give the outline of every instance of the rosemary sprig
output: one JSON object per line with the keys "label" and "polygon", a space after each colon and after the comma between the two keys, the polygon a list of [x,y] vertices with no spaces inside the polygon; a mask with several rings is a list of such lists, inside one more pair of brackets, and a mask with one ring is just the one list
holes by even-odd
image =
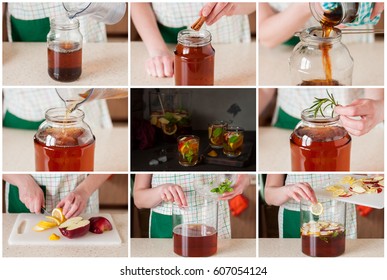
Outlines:
{"label": "rosemary sprig", "polygon": [[313,104],[309,109],[308,107],[308,111],[313,112],[314,116],[315,119],[320,111],[320,114],[324,117],[325,117],[324,112],[326,109],[326,108],[330,107],[332,110],[332,115],[331,115],[333,118],[334,111],[334,107],[340,104],[336,101],[333,95],[326,90],[328,97],[326,98],[319,98],[315,97],[313,103]]}

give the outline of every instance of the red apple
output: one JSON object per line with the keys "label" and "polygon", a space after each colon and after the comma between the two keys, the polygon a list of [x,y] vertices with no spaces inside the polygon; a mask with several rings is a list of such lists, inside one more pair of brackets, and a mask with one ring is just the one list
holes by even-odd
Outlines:
{"label": "red apple", "polygon": [[96,234],[101,234],[105,231],[109,231],[112,230],[112,226],[109,220],[104,217],[100,216],[96,217],[93,217],[89,219],[90,221],[90,227],[89,231]]}
{"label": "red apple", "polygon": [[59,229],[63,236],[64,236],[71,239],[83,236],[89,231],[90,225],[90,221],[81,217],[74,217],[69,219],[63,223],[59,226]]}

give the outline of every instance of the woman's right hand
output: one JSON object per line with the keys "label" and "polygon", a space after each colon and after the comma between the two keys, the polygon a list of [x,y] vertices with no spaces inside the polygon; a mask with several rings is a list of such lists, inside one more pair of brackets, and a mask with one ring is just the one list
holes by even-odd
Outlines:
{"label": "woman's right hand", "polygon": [[174,58],[172,54],[164,51],[151,55],[151,57],[146,60],[146,70],[149,76],[156,77],[162,78],[165,77],[172,77],[174,73]]}
{"label": "woman's right hand", "polygon": [[317,203],[317,199],[314,191],[310,185],[310,184],[302,182],[299,183],[286,185],[285,187],[287,196],[291,199],[293,199],[299,202],[303,199],[307,200],[314,204]]}
{"label": "woman's right hand", "polygon": [[24,203],[31,213],[41,214],[41,209],[44,205],[44,194],[42,190],[35,181],[32,180],[26,184],[20,185],[18,186],[19,192],[19,197],[20,201]]}
{"label": "woman's right hand", "polygon": [[172,202],[176,203],[179,207],[188,206],[187,201],[181,186],[174,184],[169,183],[158,186],[161,200],[165,202]]}

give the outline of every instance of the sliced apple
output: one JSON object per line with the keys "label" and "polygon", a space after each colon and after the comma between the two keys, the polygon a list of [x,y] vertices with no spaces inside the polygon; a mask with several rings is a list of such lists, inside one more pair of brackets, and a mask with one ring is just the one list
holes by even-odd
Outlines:
{"label": "sliced apple", "polygon": [[90,221],[81,217],[75,217],[68,219],[66,222],[62,223],[59,227],[59,229],[63,236],[64,236],[71,239],[73,238],[77,238],[83,236],[89,231],[90,227]]}
{"label": "sliced apple", "polygon": [[89,231],[96,234],[101,234],[105,231],[109,231],[112,230],[112,226],[109,220],[104,217],[100,216],[96,217],[93,217],[89,219],[90,221],[90,227]]}

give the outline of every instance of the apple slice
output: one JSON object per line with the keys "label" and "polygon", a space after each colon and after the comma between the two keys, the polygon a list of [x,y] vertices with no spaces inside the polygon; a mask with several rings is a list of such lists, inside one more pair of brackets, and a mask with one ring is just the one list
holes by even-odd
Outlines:
{"label": "apple slice", "polygon": [[64,236],[71,239],[83,236],[89,231],[90,225],[90,221],[81,217],[74,217],[69,219],[63,223],[59,226],[59,229],[63,236]]}
{"label": "apple slice", "polygon": [[112,226],[109,220],[104,217],[100,216],[96,217],[93,217],[89,219],[90,221],[90,227],[89,231],[96,234],[101,234],[105,231],[109,231],[112,230]]}

